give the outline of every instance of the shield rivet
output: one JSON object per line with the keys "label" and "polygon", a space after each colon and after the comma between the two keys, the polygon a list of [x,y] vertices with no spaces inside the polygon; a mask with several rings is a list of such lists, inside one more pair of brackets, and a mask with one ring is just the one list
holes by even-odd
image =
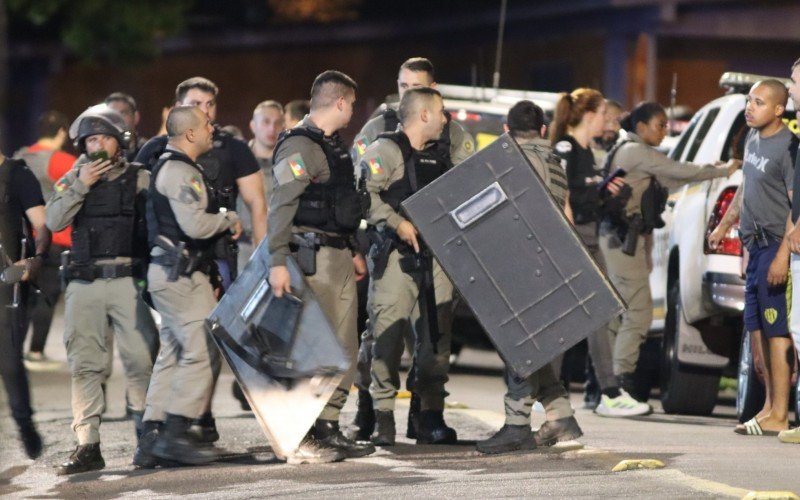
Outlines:
{"label": "shield rivet", "polygon": [[513,219],[515,220],[519,220],[520,216],[519,218],[519,215],[514,215]]}
{"label": "shield rivet", "polygon": [[560,338],[559,341],[560,345],[561,344],[565,343],[565,339],[564,338]]}
{"label": "shield rivet", "polygon": [[527,237],[528,241],[529,240],[533,239],[533,235],[532,234],[528,234]]}
{"label": "shield rivet", "polygon": [[526,360],[526,364],[528,365],[532,365],[532,361],[530,360]]}
{"label": "shield rivet", "polygon": [[470,276],[469,281],[470,283],[474,283],[475,282],[475,278],[474,276]]}
{"label": "shield rivet", "polygon": [[457,240],[456,242],[457,246],[461,246],[462,244],[462,240]]}
{"label": "shield rivet", "polygon": [[507,149],[508,147],[508,143],[502,143],[502,147],[503,149]]}
{"label": "shield rivet", "polygon": [[536,268],[535,275],[538,277],[540,277],[542,274],[541,270],[537,269]]}
{"label": "shield rivet", "polygon": [[540,247],[537,247],[536,251],[538,252],[536,253],[541,253],[543,251],[542,247],[538,246]]}

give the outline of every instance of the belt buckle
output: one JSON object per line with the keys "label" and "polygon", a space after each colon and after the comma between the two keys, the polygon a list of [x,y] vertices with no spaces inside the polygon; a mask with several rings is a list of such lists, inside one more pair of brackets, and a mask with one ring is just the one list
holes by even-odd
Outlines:
{"label": "belt buckle", "polygon": [[115,266],[107,265],[101,267],[102,271],[102,278],[105,279],[112,279],[112,278],[116,277],[116,272]]}

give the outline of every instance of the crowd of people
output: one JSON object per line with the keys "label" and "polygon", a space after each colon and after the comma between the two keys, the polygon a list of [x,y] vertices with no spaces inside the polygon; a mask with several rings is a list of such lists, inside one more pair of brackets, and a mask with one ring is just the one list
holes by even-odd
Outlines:
{"label": "crowd of people", "polygon": [[[3,379],[26,452],[35,459],[43,445],[34,425],[24,364],[45,363],[44,344],[61,291],[66,302],[64,339],[72,383],[73,430],[78,446],[56,472],[64,475],[104,468],[99,432],[115,343],[125,370],[127,409],[135,427],[134,466],[147,468],[210,463],[217,457],[213,443],[220,438],[210,407],[221,365],[221,354],[204,327],[205,319],[266,236],[272,265],[268,281],[276,298],[293,291],[285,259],[299,251],[298,236],[314,250],[302,270],[352,364],[297,450],[284,458],[290,463],[320,463],[364,456],[396,442],[394,411],[400,384],[400,358],[406,348],[413,356],[405,387],[412,393],[406,436],[422,444],[453,444],[458,433],[443,420],[451,345],[454,287],[400,208],[401,202],[471,155],[477,146],[468,132],[445,111],[431,61],[417,57],[403,62],[397,76],[398,103],[383,105],[363,127],[349,148],[338,135],[351,121],[358,85],[341,71],[324,71],[313,81],[309,101],[263,101],[255,107],[249,126],[253,138],[246,143],[240,130],[216,124],[219,88],[205,77],[190,78],[177,85],[173,107],[165,111],[163,133],[147,141],[137,133],[139,114],[134,97],[117,91],[70,122],[56,111],[40,118],[40,140],[0,164],[1,244],[22,274],[17,284],[0,284],[1,301],[18,306],[0,311],[11,334],[2,336]],[[504,129],[516,142],[627,305],[625,313],[598,331],[587,332],[590,364],[585,404],[602,417],[646,416],[653,408],[631,396],[639,352],[653,317],[650,286],[652,230],[659,227],[667,190],[692,182],[728,176],[743,167],[744,179],[726,216],[708,239],[713,247],[740,217],[740,233],[749,253],[745,326],[760,343],[768,397],[762,412],[735,430],[744,435],[780,435],[785,442],[800,442],[800,429],[788,430],[788,394],[796,345],[800,345],[800,315],[788,316],[800,291],[787,304],[788,275],[800,284],[800,198],[800,173],[795,168],[798,140],[780,121],[789,97],[800,107],[800,59],[792,68],[792,88],[764,79],[751,88],[745,115],[749,128],[744,158],[713,166],[675,162],[655,149],[666,136],[667,114],[657,102],[640,103],[628,113],[594,89],[581,88],[561,95],[549,126],[540,106],[524,100],[509,108]],[[555,359],[525,380],[506,370],[505,425],[493,436],[476,444],[480,453],[501,453],[553,445],[582,435]],[[367,329],[358,333],[356,282],[368,278]],[[339,418],[353,384],[358,388],[357,414],[344,433]],[[535,433],[531,427],[531,407],[538,400],[545,409],[546,421]],[[355,235],[365,219],[371,248],[365,257]],[[68,138],[74,141],[79,158],[60,151]],[[29,351],[23,356],[22,346],[28,329],[33,333]],[[159,312],[159,326],[149,308]]]}

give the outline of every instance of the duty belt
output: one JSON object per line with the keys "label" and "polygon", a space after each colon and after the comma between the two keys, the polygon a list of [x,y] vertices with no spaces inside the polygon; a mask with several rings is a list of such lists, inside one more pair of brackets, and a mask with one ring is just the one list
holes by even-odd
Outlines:
{"label": "duty belt", "polygon": [[[337,249],[345,249],[352,248],[349,238],[340,236],[333,236],[321,233],[313,233],[315,240],[315,245],[318,250],[321,247],[329,247]],[[289,242],[289,247],[292,252],[296,252],[300,245],[296,242]],[[305,233],[303,234],[307,235],[310,233]]]}
{"label": "duty belt", "polygon": [[133,263],[123,264],[107,264],[103,265],[97,264],[78,264],[73,262],[68,265],[64,272],[64,278],[68,281],[74,280],[93,281],[97,279],[108,279],[130,277],[133,275]]}
{"label": "duty belt", "polygon": [[[177,270],[178,275],[185,276],[189,276],[197,270],[205,274],[210,274],[210,262],[200,254],[188,256],[180,269]],[[151,257],[151,262],[168,268],[172,268],[178,264],[178,258],[173,252]]]}

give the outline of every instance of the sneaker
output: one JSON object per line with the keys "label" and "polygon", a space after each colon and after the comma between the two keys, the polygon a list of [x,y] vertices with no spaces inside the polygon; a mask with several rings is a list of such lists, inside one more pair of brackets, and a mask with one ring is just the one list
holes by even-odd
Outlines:
{"label": "sneaker", "polygon": [[604,394],[601,397],[601,401],[594,411],[598,415],[606,417],[629,417],[646,415],[652,412],[652,408],[649,404],[640,402],[629,395],[625,390],[620,388],[620,395],[614,398],[611,398]]}
{"label": "sneaker", "polygon": [[314,464],[336,462],[344,460],[345,455],[341,450],[331,447],[323,445],[312,437],[306,437],[301,443],[297,450],[286,458],[287,463],[292,465],[303,464]]}
{"label": "sneaker", "polygon": [[794,428],[782,431],[778,434],[778,438],[782,443],[800,444],[800,427]]}
{"label": "sneaker", "polygon": [[491,437],[477,443],[476,448],[479,453],[490,454],[506,453],[525,450],[533,450],[537,448],[533,433],[529,425],[510,425],[506,424],[496,433]]}

